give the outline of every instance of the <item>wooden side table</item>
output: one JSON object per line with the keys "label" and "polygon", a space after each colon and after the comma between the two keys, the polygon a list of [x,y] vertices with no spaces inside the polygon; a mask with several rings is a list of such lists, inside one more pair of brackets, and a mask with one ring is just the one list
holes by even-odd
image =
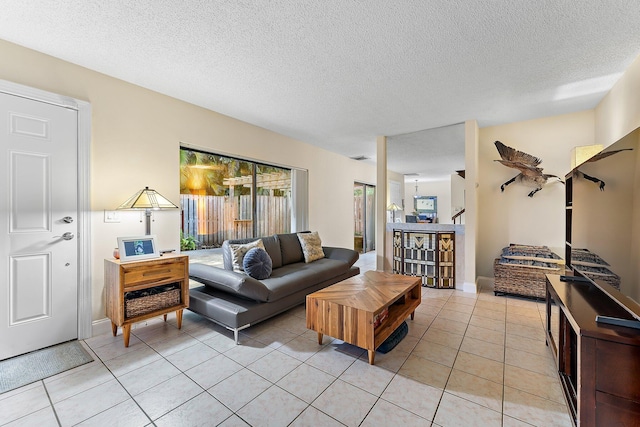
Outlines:
{"label": "wooden side table", "polygon": [[163,314],[165,322],[167,313],[176,311],[177,327],[181,329],[183,309],[189,306],[189,293],[188,256],[176,254],[167,254],[156,259],[136,261],[123,263],[116,259],[105,259],[104,269],[106,294],[106,315],[111,320],[113,336],[116,336],[118,326],[122,327],[125,348],[129,346],[131,324]]}

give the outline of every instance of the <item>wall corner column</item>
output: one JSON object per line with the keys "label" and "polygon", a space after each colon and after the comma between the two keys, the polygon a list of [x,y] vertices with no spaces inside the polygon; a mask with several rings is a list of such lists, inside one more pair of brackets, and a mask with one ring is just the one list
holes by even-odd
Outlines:
{"label": "wall corner column", "polygon": [[375,240],[376,250],[376,271],[384,271],[385,261],[386,235],[386,222],[387,214],[386,210],[388,194],[387,193],[387,140],[386,136],[378,136],[376,139],[376,163],[377,167],[376,182],[376,192],[377,196],[376,201],[376,236]]}
{"label": "wall corner column", "polygon": [[465,247],[464,251],[465,261],[463,291],[477,293],[478,291],[476,271],[476,255],[478,231],[478,199],[477,195],[478,181],[478,162],[479,128],[476,120],[465,121]]}

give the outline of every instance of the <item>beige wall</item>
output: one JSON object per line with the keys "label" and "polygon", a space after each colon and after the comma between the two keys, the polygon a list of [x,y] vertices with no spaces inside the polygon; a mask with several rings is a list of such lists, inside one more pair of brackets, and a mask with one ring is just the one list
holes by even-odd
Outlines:
{"label": "beige wall", "polygon": [[[636,191],[633,195],[632,214],[631,249],[630,260],[636,260],[640,259],[640,194]],[[640,263],[633,263],[630,265],[631,271],[627,282],[635,284],[635,286],[628,286],[623,281],[624,291],[640,304],[640,286],[638,286],[640,278]],[[640,188],[640,153],[635,153],[636,160],[634,178],[634,189]],[[640,141],[640,131],[635,132]],[[640,146],[639,142],[637,146]]]}
{"label": "beige wall", "polygon": [[[595,108],[595,142],[607,147],[640,127],[640,55],[627,69],[623,75],[610,91]],[[640,220],[640,195],[634,195],[633,224],[637,226],[631,231],[633,245],[630,249],[635,255],[640,251],[640,246],[638,238],[640,237],[640,227],[638,220]],[[632,266],[636,269],[630,273],[633,281],[640,278],[640,266]],[[636,180],[640,179],[640,163],[636,168]],[[636,289],[636,301],[640,301],[640,289]]]}
{"label": "beige wall", "polygon": [[478,283],[477,279],[478,275],[476,254],[480,251],[479,233],[478,231],[481,226],[479,219],[479,206],[480,202],[478,189],[479,185],[479,128],[476,120],[467,120],[465,123],[465,187],[464,198],[465,202],[464,251],[464,282],[463,289],[468,292],[478,292]]}
{"label": "beige wall", "polygon": [[500,193],[500,184],[517,174],[517,170],[511,170],[491,160],[500,158],[492,142],[499,140],[508,145],[542,158],[545,173],[565,175],[570,169],[569,151],[576,146],[596,144],[602,144],[606,147],[640,127],[640,56],[628,68],[620,79],[594,110],[511,124],[480,129],[479,154],[479,209],[477,271],[477,276],[493,276],[492,259],[499,254],[501,248],[509,243],[546,244],[563,256],[564,248],[564,190],[561,185],[551,184],[531,199],[526,197],[527,189],[514,183],[507,188],[504,193]]}
{"label": "beige wall", "polygon": [[[418,182],[418,196],[437,196],[437,215],[439,223],[451,224],[451,176],[445,179],[436,181]],[[404,190],[406,195],[411,195],[404,201],[407,208],[407,213],[411,214],[415,207],[414,203],[414,199],[416,183],[414,182],[406,182]]]}
{"label": "beige wall", "polygon": [[595,140],[597,144],[602,144],[606,147],[610,145],[636,129],[640,126],[640,55],[627,69],[623,75],[609,92],[595,108]]}
{"label": "beige wall", "polygon": [[[102,260],[111,254],[117,236],[142,233],[139,213],[122,212],[122,223],[104,224],[102,210],[114,208],[138,189],[150,185],[177,204],[179,195],[178,148],[181,142],[213,151],[309,170],[310,228],[319,231],[325,244],[349,247],[353,246],[353,181],[376,183],[376,168],[219,114],[0,40],[0,78],[90,102],[92,106],[92,155],[91,170],[93,319],[104,318]],[[476,263],[468,261],[468,273],[475,271],[478,276],[492,276],[492,261],[502,247],[511,242],[543,244],[562,250],[564,236],[563,198],[564,188],[559,184],[551,184],[531,199],[526,196],[528,189],[514,183],[500,194],[500,185],[518,173],[492,161],[500,157],[492,144],[496,140],[542,158],[545,172],[562,175],[569,171],[569,151],[575,146],[599,143],[608,145],[640,126],[640,57],[629,68],[620,80],[595,110],[477,130],[476,122],[468,122],[467,130],[476,129],[465,145],[478,151],[477,157],[467,155],[466,209],[467,235],[476,245],[466,245]],[[179,212],[158,212],[151,230],[158,235],[161,247],[176,247],[178,243]],[[378,191],[386,195],[386,184]]]}
{"label": "beige wall", "polygon": [[[207,150],[309,170],[309,225],[312,230],[318,230],[325,244],[353,248],[353,181],[376,183],[376,168],[284,136],[122,81],[28,49],[0,40],[0,56],[2,60],[0,79],[6,80],[87,101],[92,105],[91,179],[93,320],[104,318],[103,273],[103,259],[110,256],[119,236],[145,233],[139,213],[122,211],[122,221],[116,224],[103,222],[103,209],[113,209],[139,189],[149,185],[175,203],[179,203],[179,143],[186,143]],[[179,243],[179,211],[156,212],[151,232],[157,234],[160,248],[177,248]]]}
{"label": "beige wall", "polygon": [[476,260],[477,276],[493,276],[493,259],[499,255],[501,248],[511,243],[516,243],[548,246],[563,257],[565,236],[564,223],[564,185],[550,181],[545,188],[530,198],[526,196],[532,189],[513,182],[501,192],[500,185],[518,174],[517,170],[506,167],[494,160],[501,159],[493,143],[498,140],[511,147],[543,159],[540,166],[544,168],[544,173],[557,175],[563,178],[570,169],[570,152],[573,147],[594,144],[594,111],[582,112],[480,129],[479,145],[478,202],[478,248]]}
{"label": "beige wall", "polygon": [[[391,195],[392,190],[391,185],[392,182],[397,183],[399,187],[399,196],[401,201],[397,205],[402,208],[402,204],[404,201],[405,207],[407,202],[405,195],[404,182],[404,175],[387,169],[387,196],[385,202],[385,206],[389,206],[392,200]],[[404,215],[406,214],[406,210],[400,210],[395,212],[395,219],[400,218],[404,221]],[[386,217],[387,221],[392,221],[393,215],[388,211]]]}
{"label": "beige wall", "polygon": [[[595,252],[611,265],[611,270],[621,276],[622,290],[628,294],[636,290],[634,275],[637,268],[633,261],[638,248],[637,230],[629,229],[629,225],[637,223],[638,214],[634,212],[633,207],[640,197],[634,193],[635,181],[638,175],[636,170],[639,156],[636,148],[634,151],[624,152],[597,161],[583,164],[579,169],[582,173],[605,180],[605,190],[601,192],[597,184],[582,178],[573,178],[572,247],[577,248],[586,248]],[[640,132],[635,132],[616,142],[615,149],[636,147]]]}
{"label": "beige wall", "polygon": [[[457,174],[452,174],[450,178],[451,182],[451,215],[453,216],[457,214],[460,210],[464,208],[465,204],[464,198],[465,194],[465,179],[456,173]],[[456,223],[465,223],[465,214],[463,213],[460,217],[456,218]]]}

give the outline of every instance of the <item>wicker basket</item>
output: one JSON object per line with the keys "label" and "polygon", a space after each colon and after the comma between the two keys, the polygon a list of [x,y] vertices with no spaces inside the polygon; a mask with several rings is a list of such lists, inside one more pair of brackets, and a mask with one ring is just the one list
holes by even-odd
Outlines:
{"label": "wicker basket", "polygon": [[614,273],[608,274],[598,274],[582,273],[587,277],[593,280],[600,281],[605,283],[613,287],[618,290],[620,290],[620,276]]}
{"label": "wicker basket", "polygon": [[596,266],[598,267],[583,265],[574,265],[574,267],[578,272],[587,277],[593,280],[598,280],[603,282],[613,287],[618,290],[620,290],[620,276],[619,276],[607,268],[603,266]]}
{"label": "wicker basket", "polygon": [[143,315],[151,312],[170,307],[179,305],[180,301],[181,293],[180,289],[173,289],[167,291],[135,298],[125,299],[125,317],[131,317]]}
{"label": "wicker basket", "polygon": [[511,294],[539,298],[546,298],[546,274],[557,274],[561,275],[565,273],[565,266],[560,263],[555,264],[556,268],[513,264],[501,264],[499,259],[495,259],[494,266],[494,274],[495,280],[494,293],[500,293]]}

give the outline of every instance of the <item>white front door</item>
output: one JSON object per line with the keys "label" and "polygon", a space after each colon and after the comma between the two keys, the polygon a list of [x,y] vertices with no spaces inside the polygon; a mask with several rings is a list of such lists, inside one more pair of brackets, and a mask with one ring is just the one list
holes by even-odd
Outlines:
{"label": "white front door", "polygon": [[77,315],[78,301],[78,194],[77,165],[78,119],[76,110],[66,108],[7,94],[0,93],[0,360],[73,339],[78,337]]}

